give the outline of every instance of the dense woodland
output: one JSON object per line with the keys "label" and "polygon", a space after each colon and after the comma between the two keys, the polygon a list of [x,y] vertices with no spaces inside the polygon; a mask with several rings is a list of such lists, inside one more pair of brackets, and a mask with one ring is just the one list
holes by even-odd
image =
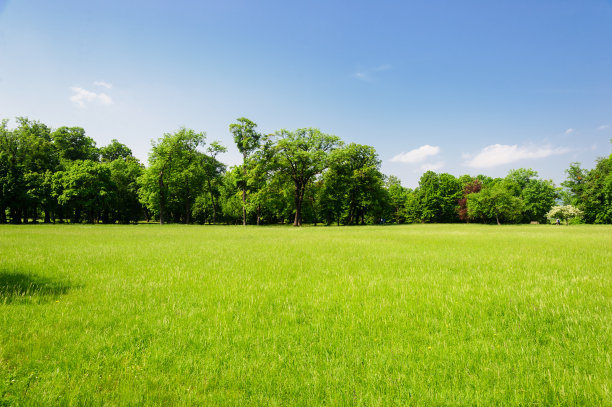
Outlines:
{"label": "dense woodland", "polygon": [[108,146],[98,147],[81,127],[63,127],[52,129],[42,123],[25,118],[17,118],[15,128],[10,128],[6,119],[0,123],[0,223],[134,223],[142,221],[163,223],[292,224],[298,226],[303,224],[346,225],[388,223],[457,222],[510,223],[545,222],[547,213],[553,205],[563,204],[576,206],[583,212],[582,223],[612,223],[612,156],[598,159],[594,169],[588,170],[573,162],[566,171],[567,179],[557,188],[552,181],[540,179],[535,171],[523,168],[510,171],[505,178],[492,178],[485,175],[456,177],[447,173],[425,172],[415,189],[404,188],[396,176],[386,176],[380,172],[381,162],[374,147],[346,142],[312,128],[281,130],[269,135],[260,134],[255,123],[245,118],[238,119],[229,129],[243,158],[242,164],[229,168],[216,158],[227,149],[218,142],[207,143],[205,133],[183,128],[174,133],[167,133],[152,143],[147,167],[135,157],[127,146],[114,139]]}

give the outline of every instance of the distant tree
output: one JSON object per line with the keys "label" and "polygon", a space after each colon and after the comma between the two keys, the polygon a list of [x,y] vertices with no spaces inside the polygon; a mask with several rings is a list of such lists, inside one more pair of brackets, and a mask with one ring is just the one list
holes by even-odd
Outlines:
{"label": "distant tree", "polygon": [[467,206],[468,196],[473,193],[477,193],[481,191],[482,187],[482,182],[478,179],[469,177],[463,180],[463,191],[462,198],[458,200],[458,216],[461,221],[464,221],[469,223],[470,219]]}
{"label": "distant tree", "polygon": [[581,198],[585,221],[589,223],[606,224],[612,223],[612,154],[607,158],[599,158],[595,168],[588,172]]}
{"label": "distant tree", "polygon": [[56,173],[57,179],[61,186],[61,189],[57,198],[59,203],[70,209],[72,214],[71,218],[73,223],[77,223],[81,221],[83,213],[88,223],[93,223],[100,218],[99,216],[109,205],[113,186],[111,180],[111,171],[107,166],[90,160],[78,160],[68,164],[68,169]]}
{"label": "distant tree", "polygon": [[327,166],[327,154],[339,145],[340,141],[336,136],[325,134],[316,129],[310,128],[303,128],[295,131],[281,130],[274,134],[275,143],[274,148],[275,163],[279,171],[283,172],[292,180],[294,188],[294,206],[295,212],[293,226],[302,226],[302,205],[306,188]]}
{"label": "distant tree", "polygon": [[391,213],[392,221],[397,224],[404,223],[405,221],[405,207],[408,193],[407,189],[402,186],[399,178],[395,176],[389,176],[386,180],[385,185],[388,192],[390,207],[391,205]]}
{"label": "distant tree", "polygon": [[127,159],[128,157],[132,157],[132,151],[125,145],[119,142],[115,139],[113,139],[110,144],[99,149],[100,155],[103,161],[110,162],[119,159]]}
{"label": "distant tree", "polygon": [[567,205],[563,206],[554,206],[547,212],[545,216],[550,220],[557,219],[565,220],[566,224],[569,224],[569,220],[574,218],[578,218],[583,216],[583,212],[579,209],[571,205]]}
{"label": "distant tree", "polygon": [[567,179],[561,183],[561,186],[565,188],[561,195],[565,204],[570,205],[578,206],[582,205],[582,196],[586,182],[588,171],[581,168],[579,162],[573,162],[565,172],[567,175]]}
{"label": "distant tree", "polygon": [[108,206],[103,213],[102,219],[104,223],[113,223],[117,222],[125,224],[132,222],[136,222],[142,218],[144,210],[138,196],[139,187],[138,180],[142,175],[145,169],[143,165],[134,157],[128,156],[124,158],[118,158],[106,164],[110,172],[110,178],[112,185],[112,190]]}
{"label": "distant tree", "polygon": [[231,124],[229,128],[234,137],[234,141],[238,149],[243,156],[242,172],[243,178],[240,182],[242,193],[243,219],[243,225],[246,225],[246,216],[247,206],[246,202],[247,196],[247,159],[260,145],[260,141],[261,135],[255,130],[257,126],[255,123],[246,118],[242,117],[237,119],[237,123]]}
{"label": "distant tree", "polygon": [[226,152],[228,149],[217,141],[213,141],[207,149],[208,155],[202,155],[201,158],[206,177],[207,188],[210,198],[212,217],[212,222],[213,224],[217,222],[217,207],[218,183],[226,168],[225,165],[217,160],[217,155]]}
{"label": "distant tree", "polygon": [[495,219],[499,226],[502,220],[510,222],[515,222],[519,220],[521,216],[523,205],[523,201],[519,198],[514,196],[509,189],[505,186],[504,182],[499,181],[492,186],[483,188],[480,192],[469,194],[467,200],[468,215],[472,218],[475,218],[484,220]]}
{"label": "distant tree", "polygon": [[96,147],[95,141],[91,138],[85,135],[85,129],[78,127],[60,127],[51,133],[51,137],[61,159],[69,161],[80,160],[84,160],[99,161],[99,151]]}
{"label": "distant tree", "polygon": [[205,174],[202,165],[202,153],[196,149],[204,143],[205,133],[198,133],[190,129],[182,128],[174,133],[167,133],[161,138],[154,142],[149,158],[149,166],[139,179],[140,188],[139,193],[141,201],[153,212],[158,214],[160,224],[165,224],[167,208],[173,216],[175,221],[180,221],[181,217],[185,223],[191,222],[191,211],[196,198],[201,192],[203,186]]}

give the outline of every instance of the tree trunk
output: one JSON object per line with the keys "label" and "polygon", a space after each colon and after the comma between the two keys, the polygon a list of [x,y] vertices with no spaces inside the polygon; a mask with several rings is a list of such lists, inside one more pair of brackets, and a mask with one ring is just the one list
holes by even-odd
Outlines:
{"label": "tree trunk", "polygon": [[302,226],[302,205],[305,186],[301,185],[297,185],[296,188],[295,205],[296,209],[294,221],[293,226]]}
{"label": "tree trunk", "polygon": [[257,226],[261,225],[260,224],[260,206],[258,203],[257,208]]}
{"label": "tree trunk", "polygon": [[45,209],[44,212],[44,223],[47,224],[51,222],[50,219],[50,211],[47,209]]}
{"label": "tree trunk", "polygon": [[497,225],[501,225],[501,224],[497,215],[496,216]]}
{"label": "tree trunk", "polygon": [[6,224],[7,220],[6,215],[6,207],[2,206],[0,206],[0,224]]}

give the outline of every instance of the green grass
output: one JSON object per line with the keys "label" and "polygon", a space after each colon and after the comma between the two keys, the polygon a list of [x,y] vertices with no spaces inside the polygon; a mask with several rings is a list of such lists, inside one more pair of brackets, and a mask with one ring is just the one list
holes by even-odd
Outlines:
{"label": "green grass", "polygon": [[287,405],[612,405],[612,226],[542,226],[430,225],[326,228],[173,226],[0,226],[0,405],[98,405],[102,404]]}

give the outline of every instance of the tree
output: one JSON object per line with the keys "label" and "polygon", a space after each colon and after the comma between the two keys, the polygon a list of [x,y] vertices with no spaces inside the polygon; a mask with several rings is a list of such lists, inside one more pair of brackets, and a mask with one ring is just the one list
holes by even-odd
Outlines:
{"label": "tree", "polygon": [[208,155],[201,156],[202,162],[202,166],[205,172],[207,185],[211,203],[212,211],[212,224],[216,223],[217,206],[216,197],[218,193],[216,189],[217,183],[218,180],[225,170],[225,165],[218,161],[216,157],[220,153],[224,153],[228,150],[216,140],[209,145],[207,149]]}
{"label": "tree", "polygon": [[500,220],[512,222],[520,219],[523,206],[523,201],[519,198],[514,196],[501,180],[492,186],[483,188],[480,192],[469,194],[467,200],[468,215],[472,218],[479,218],[485,221],[491,219],[495,219],[498,225],[501,225]]}
{"label": "tree", "polygon": [[92,223],[100,218],[101,212],[108,208],[110,197],[113,187],[111,181],[111,171],[106,165],[89,160],[78,160],[68,164],[68,168],[64,171],[57,172],[56,175],[61,186],[61,191],[57,197],[59,203],[66,206],[72,210],[72,222],[77,223],[81,221],[81,216],[84,211],[87,222]]}
{"label": "tree", "polygon": [[109,204],[103,214],[102,219],[104,223],[113,223],[117,222],[125,224],[132,222],[136,222],[142,218],[143,211],[143,207],[139,199],[138,191],[139,189],[138,179],[143,175],[144,167],[136,158],[129,156],[123,158],[118,158],[104,165],[110,170],[110,180],[113,187]]}
{"label": "tree", "polygon": [[588,172],[581,198],[585,221],[598,224],[607,223],[612,223],[612,154],[607,158],[599,158],[595,168]]}
{"label": "tree", "polygon": [[243,156],[243,163],[242,167],[244,179],[241,182],[243,214],[243,225],[246,225],[246,207],[247,185],[247,160],[250,154],[259,147],[259,142],[261,135],[255,131],[257,125],[253,122],[246,118],[242,117],[237,119],[237,123],[231,124],[229,128],[234,137],[234,141],[238,149]]}
{"label": "tree", "polygon": [[65,126],[57,129],[51,134],[52,140],[58,151],[61,159],[69,161],[80,160],[84,160],[99,161],[99,152],[93,139],[85,135],[85,129],[78,127],[66,127]]}
{"label": "tree", "polygon": [[329,170],[326,174],[325,179],[335,191],[330,191],[329,198],[334,197],[342,203],[346,212],[346,220],[347,224],[365,223],[365,216],[372,210],[381,206],[379,202],[384,188],[384,177],[380,171],[380,163],[374,147],[351,143],[335,150],[329,155]]}
{"label": "tree", "polygon": [[405,222],[405,207],[407,199],[407,190],[402,186],[399,178],[395,176],[389,176],[385,182],[389,197],[389,202],[391,206],[391,214],[393,222],[399,224]]}
{"label": "tree", "polygon": [[327,154],[339,145],[340,141],[338,137],[322,133],[318,129],[308,128],[302,128],[293,132],[283,129],[274,134],[275,143],[274,150],[275,163],[278,169],[286,174],[293,181],[294,191],[294,205],[295,213],[293,226],[302,226],[302,205],[306,188],[327,166]]}
{"label": "tree", "polygon": [[127,159],[128,157],[132,157],[132,151],[125,145],[119,142],[115,139],[113,139],[110,144],[99,149],[100,155],[103,161],[110,162],[119,159]]}
{"label": "tree", "polygon": [[482,187],[482,182],[477,178],[473,179],[469,176],[468,179],[463,180],[463,193],[462,198],[458,200],[458,215],[459,219],[469,224],[470,219],[467,206],[468,196],[473,193],[477,193],[481,191]]}
{"label": "tree", "polygon": [[579,209],[571,205],[566,205],[564,206],[554,206],[547,212],[545,216],[550,220],[557,218],[566,221],[566,225],[569,225],[569,220],[575,218],[583,216],[583,212]]}
{"label": "tree", "polygon": [[565,188],[562,194],[564,203],[574,205],[581,205],[582,196],[586,182],[588,172],[580,167],[580,163],[574,161],[567,170],[566,168],[567,179],[560,184]]}
{"label": "tree", "polygon": [[141,201],[152,211],[158,214],[160,225],[166,222],[167,208],[174,217],[174,221],[178,221],[182,218],[185,223],[190,223],[192,206],[201,191],[204,180],[204,171],[201,165],[202,161],[202,153],[196,149],[204,143],[205,133],[198,133],[190,129],[182,128],[174,133],[165,133],[163,137],[154,142],[149,158],[149,166],[139,179],[140,189],[139,193]]}

